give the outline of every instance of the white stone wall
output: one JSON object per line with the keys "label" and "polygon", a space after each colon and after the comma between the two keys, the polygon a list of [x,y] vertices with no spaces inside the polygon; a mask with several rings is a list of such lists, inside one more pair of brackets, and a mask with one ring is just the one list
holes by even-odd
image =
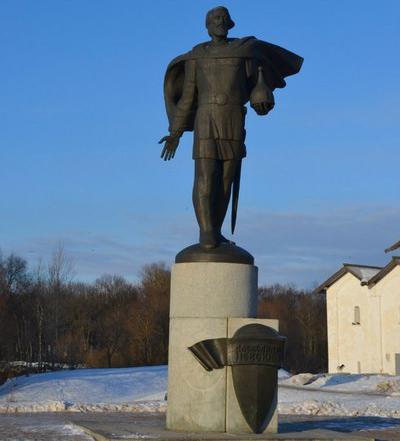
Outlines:
{"label": "white stone wall", "polygon": [[398,265],[371,289],[379,295],[381,299],[381,315],[382,337],[382,356],[383,372],[392,374],[396,374],[395,355],[396,353],[400,354],[400,267]]}
{"label": "white stone wall", "polygon": [[[398,362],[396,367],[396,355],[400,353],[400,267],[397,266],[374,286],[362,286],[358,278],[348,273],[327,289],[327,315],[329,372],[370,373],[381,373],[396,374],[400,374],[399,355],[397,357]],[[354,306],[360,307],[360,324],[354,324]],[[342,369],[338,367],[344,365]]]}
{"label": "white stone wall", "polygon": [[[328,289],[327,295],[328,315],[328,336],[329,358],[329,372],[348,372],[352,373],[367,372],[371,372],[372,370],[370,353],[366,349],[369,343],[370,337],[370,318],[368,300],[368,288],[360,285],[360,281],[356,277],[348,273]],[[360,310],[360,324],[354,324],[354,306],[358,306]],[[344,365],[342,369],[338,367]]]}

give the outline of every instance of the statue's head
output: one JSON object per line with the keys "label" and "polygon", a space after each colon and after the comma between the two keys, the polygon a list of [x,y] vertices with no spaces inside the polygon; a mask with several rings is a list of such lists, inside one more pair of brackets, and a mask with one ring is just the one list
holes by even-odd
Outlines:
{"label": "statue's head", "polygon": [[225,37],[227,36],[229,30],[234,27],[235,24],[231,18],[229,12],[227,8],[223,6],[219,6],[208,11],[206,17],[206,25],[208,32],[210,36]]}

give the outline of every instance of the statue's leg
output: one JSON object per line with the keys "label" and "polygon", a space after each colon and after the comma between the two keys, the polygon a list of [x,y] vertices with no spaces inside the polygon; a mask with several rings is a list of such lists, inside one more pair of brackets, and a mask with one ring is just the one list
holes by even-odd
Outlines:
{"label": "statue's leg", "polygon": [[[220,232],[226,215],[229,204],[231,194],[232,184],[236,174],[238,167],[241,163],[241,159],[234,159],[232,160],[226,160],[222,161],[222,184],[220,188],[217,205],[218,213],[218,226]],[[231,242],[227,239],[221,235],[221,242]]]}
{"label": "statue's leg", "polygon": [[214,248],[218,246],[220,242],[220,231],[218,228],[218,215],[216,211],[216,205],[218,197],[218,189],[222,174],[221,165],[221,161],[213,159],[195,159],[195,175],[193,191],[193,203],[197,220],[200,228],[200,244],[206,248]]}

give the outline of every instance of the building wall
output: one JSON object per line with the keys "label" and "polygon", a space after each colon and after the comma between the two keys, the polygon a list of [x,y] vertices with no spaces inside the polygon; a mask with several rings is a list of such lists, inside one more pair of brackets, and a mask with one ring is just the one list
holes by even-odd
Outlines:
{"label": "building wall", "polygon": [[[348,372],[352,373],[369,372],[373,369],[372,362],[369,352],[365,350],[371,339],[370,330],[371,326],[370,321],[368,294],[368,288],[361,285],[359,280],[351,274],[347,273],[327,290],[328,328],[329,366],[329,372]],[[360,324],[354,324],[354,307],[358,305],[360,312]]]}
{"label": "building wall", "polygon": [[[377,373],[400,374],[400,266],[397,266],[373,287],[362,286],[359,279],[348,273],[327,289],[327,315],[329,372],[370,373]],[[360,307],[360,324],[354,324],[354,306]],[[344,365],[342,369],[338,367]]]}
{"label": "building wall", "polygon": [[364,350],[370,354],[371,362],[371,368],[370,373],[383,373],[383,362],[382,339],[382,316],[381,312],[382,306],[381,307],[382,299],[381,293],[382,292],[368,289],[367,297],[369,301],[370,327],[370,338]]}
{"label": "building wall", "polygon": [[380,297],[380,323],[382,331],[382,367],[383,372],[391,374],[396,374],[396,367],[397,369],[397,374],[400,374],[399,360],[400,356],[397,356],[397,367],[396,365],[396,354],[400,354],[400,266],[397,266],[375,285],[371,290],[375,297]]}
{"label": "building wall", "polygon": [[331,287],[327,289],[326,296],[327,320],[328,353],[328,372],[337,372],[337,367],[339,363],[338,347],[339,343],[338,326],[338,316],[337,297],[336,293],[342,283],[343,279],[341,279],[334,285],[335,289]]}

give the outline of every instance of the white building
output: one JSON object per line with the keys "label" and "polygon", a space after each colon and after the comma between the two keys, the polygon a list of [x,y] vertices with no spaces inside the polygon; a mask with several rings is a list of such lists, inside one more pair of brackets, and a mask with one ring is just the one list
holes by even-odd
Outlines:
{"label": "white building", "polygon": [[400,375],[400,257],[393,257],[389,264],[382,268],[360,265],[346,264],[319,287],[318,292],[326,292],[327,306],[328,348],[329,372],[370,373],[383,373]]}

